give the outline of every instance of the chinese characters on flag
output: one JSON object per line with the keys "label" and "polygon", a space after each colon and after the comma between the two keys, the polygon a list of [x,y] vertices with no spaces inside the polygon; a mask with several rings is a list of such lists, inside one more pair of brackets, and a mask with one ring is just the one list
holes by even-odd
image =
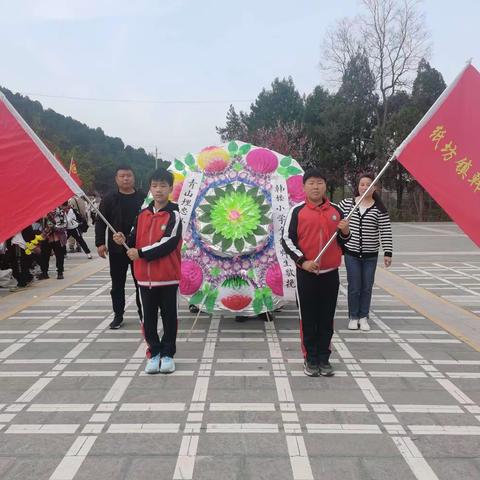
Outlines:
{"label": "chinese characters on flag", "polygon": [[419,125],[399,148],[395,156],[412,175],[429,193],[435,200],[475,243],[480,247],[480,74],[472,65],[468,65],[459,77],[439,99]]}

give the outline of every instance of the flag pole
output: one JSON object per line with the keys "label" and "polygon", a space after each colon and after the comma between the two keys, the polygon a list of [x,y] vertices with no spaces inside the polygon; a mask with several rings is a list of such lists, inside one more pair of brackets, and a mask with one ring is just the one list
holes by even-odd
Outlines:
{"label": "flag pole", "polygon": [[[437,99],[409,134],[395,150],[387,162],[368,188],[364,193],[346,218],[347,221],[358,208],[361,202],[385,172],[390,165],[402,152],[408,144],[418,132],[429,120],[440,107],[444,101],[458,82],[464,73],[471,65],[472,59],[468,59],[464,67],[447,88],[441,93]],[[318,262],[318,261],[332,242],[336,239],[338,232],[335,232],[326,244],[315,258],[314,262]]]}
{"label": "flag pole", "polygon": [[[115,229],[108,221],[98,208],[82,190],[82,194],[81,196],[95,211],[97,214],[102,220],[110,230],[113,234],[119,233],[115,230]],[[129,249],[128,245],[124,242],[122,240],[122,244],[127,250]]]}
{"label": "flag pole", "polygon": [[[356,203],[354,207],[345,218],[345,220],[349,220],[349,219],[358,208],[359,208],[360,204],[373,188],[391,164],[396,158],[395,152],[389,159],[367,189]],[[315,256],[314,262],[318,262],[318,261],[330,245],[336,238],[338,234],[337,230],[332,236],[316,257]]]}

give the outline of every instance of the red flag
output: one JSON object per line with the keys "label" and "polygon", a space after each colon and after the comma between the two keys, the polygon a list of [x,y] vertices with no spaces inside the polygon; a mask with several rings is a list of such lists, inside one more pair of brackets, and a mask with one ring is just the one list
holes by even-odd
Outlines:
{"label": "red flag", "polygon": [[0,91],[0,168],[2,183],[0,190],[0,241],[6,240],[74,195],[85,195],[81,189],[17,112]]}
{"label": "red flag", "polygon": [[69,173],[70,175],[74,180],[77,184],[77,185],[81,186],[82,185],[82,181],[79,176],[76,162],[72,156],[69,168]]}
{"label": "red flag", "polygon": [[395,152],[396,157],[412,175],[472,240],[480,247],[480,73],[471,65],[467,65],[458,77],[442,94],[422,120]]}

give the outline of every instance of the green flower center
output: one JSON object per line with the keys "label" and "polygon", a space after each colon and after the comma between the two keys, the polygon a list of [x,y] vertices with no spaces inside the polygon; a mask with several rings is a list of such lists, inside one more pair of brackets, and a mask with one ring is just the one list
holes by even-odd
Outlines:
{"label": "green flower center", "polygon": [[220,233],[225,238],[233,240],[249,236],[255,231],[260,222],[262,215],[260,207],[252,197],[245,192],[231,191],[217,201],[212,207],[211,214],[211,224],[216,232]]}
{"label": "green flower center", "polygon": [[196,212],[196,228],[204,243],[211,252],[223,257],[229,257],[241,254],[245,255],[261,248],[268,241],[269,227],[271,220],[270,206],[259,187],[247,185],[240,181],[235,181],[220,187],[214,187],[209,190],[199,205]]}

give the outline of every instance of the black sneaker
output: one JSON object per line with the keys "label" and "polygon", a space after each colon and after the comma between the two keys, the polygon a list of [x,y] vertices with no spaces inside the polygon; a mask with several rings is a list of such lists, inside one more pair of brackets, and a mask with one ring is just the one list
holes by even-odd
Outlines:
{"label": "black sneaker", "polygon": [[65,279],[64,278],[63,272],[58,272],[57,277],[58,281],[59,280]]}
{"label": "black sneaker", "polygon": [[305,361],[304,364],[304,374],[308,376],[314,377],[318,377],[319,375],[319,368],[318,366],[307,361]]}
{"label": "black sneaker", "polygon": [[48,278],[50,278],[48,274],[49,273],[41,273],[41,274],[37,276],[38,280],[50,279]]}
{"label": "black sneaker", "polygon": [[189,304],[189,309],[190,313],[197,313],[199,312],[199,308],[196,306],[192,304],[190,306]]}
{"label": "black sneaker", "polygon": [[321,376],[323,376],[330,377],[334,375],[334,371],[330,363],[328,361],[326,362],[320,362],[319,367],[319,372]]}
{"label": "black sneaker", "polygon": [[113,321],[109,324],[109,328],[112,329],[118,329],[121,327],[123,320],[123,316],[119,315],[115,315]]}

